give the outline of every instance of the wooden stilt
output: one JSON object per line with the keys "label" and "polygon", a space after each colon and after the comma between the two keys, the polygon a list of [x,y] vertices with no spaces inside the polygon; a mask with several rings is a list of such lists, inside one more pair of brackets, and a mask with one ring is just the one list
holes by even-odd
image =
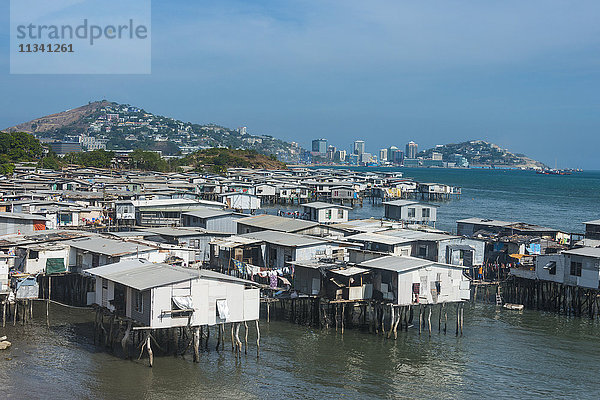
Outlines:
{"label": "wooden stilt", "polygon": [[401,321],[401,309],[397,308],[395,310],[398,315],[398,316],[396,319],[396,321],[394,327],[394,340],[398,339],[397,338],[397,329],[398,325]]}
{"label": "wooden stilt", "polygon": [[217,325],[218,334],[217,339],[216,351],[219,351],[219,348],[221,344],[222,336],[221,324]]}
{"label": "wooden stilt", "polygon": [[445,335],[447,331],[447,322],[448,318],[447,311],[444,303],[443,308],[444,306],[444,329],[443,331]]}
{"label": "wooden stilt", "polygon": [[210,326],[207,325],[206,328],[207,333],[206,338],[205,348],[208,352],[209,349],[209,345],[210,333]]}
{"label": "wooden stilt", "polygon": [[221,341],[221,350],[224,350],[225,334],[225,325],[226,324],[222,323],[220,328],[222,332]]}
{"label": "wooden stilt", "polygon": [[460,318],[460,334],[462,337],[463,332],[464,314],[464,304],[461,304],[460,309],[461,309]]}
{"label": "wooden stilt", "polygon": [[342,306],[341,321],[341,333],[343,336],[344,332],[344,328],[345,312],[345,305],[343,302]]}
{"label": "wooden stilt", "polygon": [[395,314],[394,307],[391,303],[390,305],[391,318],[390,327],[387,337],[388,339],[391,338],[391,335],[394,330],[395,320]]}
{"label": "wooden stilt", "polygon": [[46,314],[47,326],[50,327],[49,314],[49,304],[51,299],[52,289],[51,280],[51,276],[49,276],[48,279],[48,298],[46,304]]}
{"label": "wooden stilt", "polygon": [[460,315],[460,303],[457,303],[456,310],[456,335],[457,337],[459,333]]}
{"label": "wooden stilt", "polygon": [[234,323],[231,323],[231,340],[232,346],[232,350],[233,352],[235,348],[234,331]]}
{"label": "wooden stilt", "polygon": [[381,324],[382,335],[385,337],[386,332],[385,329],[384,320],[385,322],[385,309],[383,305],[380,305]]}
{"label": "wooden stilt", "polygon": [[428,329],[429,337],[431,337],[432,328],[431,325],[432,305],[428,305],[429,312],[428,315]]}
{"label": "wooden stilt", "polygon": [[240,325],[239,321],[236,325],[235,335],[236,345],[236,355],[240,355],[241,357],[241,350],[242,344],[239,338],[239,331],[241,323]]}
{"label": "wooden stilt", "polygon": [[148,353],[149,357],[149,366],[152,367],[153,365],[153,354],[151,346],[151,334],[149,331],[146,338],[146,349]]}
{"label": "wooden stilt", "polygon": [[6,314],[7,300],[4,300],[3,303],[3,313],[2,322],[2,326],[5,327],[6,318]]}
{"label": "wooden stilt", "polygon": [[257,347],[257,358],[259,358],[260,342],[260,332],[259,325],[259,321],[258,319],[255,321],[256,325],[257,337],[256,341]]}
{"label": "wooden stilt", "polygon": [[244,321],[244,325],[245,331],[244,330],[245,335],[244,348],[244,353],[247,354],[248,342],[248,326],[246,321]]}
{"label": "wooden stilt", "polygon": [[422,307],[423,306],[419,305],[419,335],[421,334],[422,330]]}
{"label": "wooden stilt", "polygon": [[443,303],[439,305],[438,326],[438,333],[441,332],[441,325],[442,315],[443,307],[444,303]]}
{"label": "wooden stilt", "polygon": [[14,305],[13,326],[16,326],[17,315],[18,309],[18,302],[19,301],[15,300]]}
{"label": "wooden stilt", "polygon": [[121,341],[121,344],[123,352],[126,358],[129,358],[129,354],[127,344],[129,339],[132,326],[132,322],[128,320],[127,325],[127,327],[123,337]]}
{"label": "wooden stilt", "polygon": [[194,354],[193,361],[195,362],[199,362],[199,358],[200,338],[200,328],[201,327],[197,326],[192,329],[194,329],[193,334],[193,342]]}
{"label": "wooden stilt", "polygon": [[106,341],[106,345],[111,347],[112,350],[113,334],[113,327],[114,317],[112,314],[109,319],[109,334]]}

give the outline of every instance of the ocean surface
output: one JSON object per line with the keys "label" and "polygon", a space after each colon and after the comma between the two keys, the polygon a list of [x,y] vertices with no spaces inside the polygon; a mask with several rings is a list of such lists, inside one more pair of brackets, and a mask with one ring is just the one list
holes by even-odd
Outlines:
{"label": "ocean surface", "polygon": [[418,329],[409,328],[408,332],[399,332],[397,341],[355,330],[346,330],[343,336],[334,329],[319,330],[284,322],[261,322],[261,357],[257,359],[254,346],[255,332],[251,327],[249,353],[236,360],[227,341],[223,352],[214,351],[215,335],[211,335],[210,351],[201,352],[199,364],[193,363],[190,353],[186,357],[164,356],[155,357],[154,368],[148,368],[147,359],[127,361],[92,344],[93,313],[51,305],[51,327],[45,325],[45,306],[39,302],[34,311],[34,323],[29,325],[8,326],[1,331],[14,343],[11,348],[0,353],[0,383],[2,398],[29,399],[299,399],[454,399],[515,398],[523,399],[558,398],[597,399],[600,393],[597,367],[600,363],[600,334],[598,322],[533,311],[511,311],[484,304],[466,304],[463,336],[456,337],[453,327],[454,315],[449,313],[448,334],[438,333],[435,313],[432,337],[418,334]]}
{"label": "ocean surface", "polygon": [[[125,360],[92,343],[93,314],[89,311],[69,309],[53,304],[50,309],[50,329],[46,325],[44,304],[37,303],[32,324],[0,327],[0,335],[6,335],[14,346],[0,353],[0,387],[2,398],[127,399],[133,398],[156,399],[264,399],[356,399],[406,399],[558,398],[599,399],[600,389],[597,368],[600,363],[600,322],[533,311],[509,311],[486,304],[466,304],[463,337],[456,337],[452,328],[454,315],[450,312],[448,334],[438,333],[435,325],[431,338],[414,328],[401,332],[396,340],[348,329],[343,336],[334,329],[323,330],[274,321],[261,321],[261,357],[257,360],[252,343],[249,353],[236,361],[227,342],[223,353],[214,351],[215,334],[211,335],[211,351],[201,353],[201,363],[193,363],[190,357],[158,356],[150,369],[145,358],[139,361]],[[575,232],[583,232],[583,221],[600,218],[600,172],[584,172],[568,176],[546,176],[524,171],[475,170],[401,169],[405,174],[418,180],[446,183],[463,187],[461,200],[440,203],[438,228],[451,230],[456,228],[455,220],[471,216],[530,222]],[[354,209],[353,217],[381,217],[384,209],[366,204]],[[255,341],[255,331],[250,328],[250,343]]]}
{"label": "ocean surface", "polygon": [[[600,171],[585,171],[563,176],[537,174],[531,171],[488,169],[387,168],[354,168],[359,171],[402,171],[405,177],[413,178],[417,181],[442,183],[462,187],[462,194],[460,199],[443,202],[433,202],[439,205],[436,227],[452,232],[456,230],[456,221],[464,218],[475,217],[532,223],[574,233],[584,233],[583,222],[600,218]],[[381,205],[374,206],[365,201],[362,207],[355,207],[349,218],[383,217],[384,211]]]}

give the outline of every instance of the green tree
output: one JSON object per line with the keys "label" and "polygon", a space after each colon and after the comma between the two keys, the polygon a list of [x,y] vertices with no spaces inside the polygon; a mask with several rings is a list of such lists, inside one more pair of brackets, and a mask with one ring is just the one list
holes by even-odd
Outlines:
{"label": "green tree", "polygon": [[155,171],[167,172],[171,169],[169,163],[161,157],[158,153],[150,151],[145,151],[141,149],[137,149],[132,152],[130,158],[131,166],[136,169]]}

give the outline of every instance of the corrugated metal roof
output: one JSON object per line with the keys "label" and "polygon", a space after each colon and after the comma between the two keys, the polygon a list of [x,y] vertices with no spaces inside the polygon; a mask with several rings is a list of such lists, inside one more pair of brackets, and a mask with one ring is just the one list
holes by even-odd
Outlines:
{"label": "corrugated metal roof", "polygon": [[235,235],[227,238],[221,239],[217,239],[210,242],[210,244],[214,244],[220,247],[225,248],[232,248],[240,246],[256,244],[261,242],[261,240],[257,240],[250,238]]}
{"label": "corrugated metal roof", "polygon": [[258,240],[273,244],[291,247],[298,247],[321,244],[326,244],[327,241],[314,237],[305,235],[296,235],[298,234],[270,231],[270,230],[244,234],[238,236]]}
{"label": "corrugated metal roof", "polygon": [[596,247],[600,247],[600,240],[596,239],[594,239],[584,238],[576,243],[576,245],[586,247],[592,247],[592,248]]}
{"label": "corrugated metal roof", "polygon": [[584,222],[584,224],[596,225],[600,225],[600,219],[596,220],[588,221]]}
{"label": "corrugated metal roof", "polygon": [[197,205],[195,206],[214,207],[222,207],[226,206],[223,203],[205,200],[187,199],[153,199],[151,200],[134,200],[130,202],[137,208],[144,208],[144,209],[156,207],[181,206],[189,205],[190,206]]}
{"label": "corrugated metal roof", "polygon": [[387,201],[383,203],[384,205],[401,206],[406,206],[410,205],[419,204],[417,201],[407,200],[395,200],[391,201]]}
{"label": "corrugated metal roof", "polygon": [[287,263],[291,265],[312,269],[326,268],[329,266],[334,265],[336,264],[332,264],[324,263],[318,260],[296,260],[292,261],[288,261]]}
{"label": "corrugated metal roof", "polygon": [[213,208],[199,208],[192,211],[184,212],[183,215],[187,215],[196,217],[204,219],[207,218],[212,218],[221,216],[226,215],[230,215],[234,213],[227,211],[225,211]]}
{"label": "corrugated metal roof", "polygon": [[348,268],[342,269],[331,270],[330,272],[340,275],[346,276],[350,276],[365,273],[370,271],[367,269],[353,266]]}
{"label": "corrugated metal roof", "polygon": [[124,231],[122,232],[107,232],[103,233],[103,235],[116,237],[121,238],[141,237],[152,236],[153,234],[154,233],[143,231]]}
{"label": "corrugated metal roof", "polygon": [[588,257],[599,258],[600,258],[600,248],[587,247],[583,247],[583,248],[567,250],[568,251],[563,251],[563,254],[582,256]]}
{"label": "corrugated metal roof", "polygon": [[323,202],[310,202],[308,203],[302,204],[302,207],[305,207],[317,209],[326,209],[330,208],[345,209],[351,210],[353,208],[346,206],[329,203]]}
{"label": "corrugated metal roof", "polygon": [[0,218],[18,219],[23,220],[48,220],[48,218],[39,215],[35,215],[23,213],[5,212],[0,212]]}
{"label": "corrugated metal roof", "polygon": [[397,272],[424,267],[435,263],[434,262],[418,258],[403,256],[385,256],[382,257],[366,261],[359,264],[359,267],[380,269]]}
{"label": "corrugated metal roof", "polygon": [[413,239],[408,239],[392,236],[385,235],[376,233],[361,233],[355,235],[347,236],[346,239],[351,240],[362,242],[367,242],[382,243],[388,245],[394,245],[411,242]]}
{"label": "corrugated metal roof", "polygon": [[128,242],[99,237],[94,237],[92,238],[88,238],[71,240],[66,242],[73,247],[81,250],[112,256],[117,256],[131,254],[138,252],[143,252],[153,250],[155,250],[155,248],[132,242]]}
{"label": "corrugated metal roof", "polygon": [[194,236],[200,236],[206,234],[207,232],[204,228],[184,227],[159,227],[157,228],[148,228],[143,230],[153,234],[175,237]]}
{"label": "corrugated metal roof", "polygon": [[153,288],[186,281],[194,279],[211,279],[238,283],[256,286],[257,284],[253,282],[209,270],[198,270],[185,268],[158,263],[154,263],[141,259],[128,260],[86,270],[87,274],[107,279],[141,291]]}
{"label": "corrugated metal roof", "polygon": [[487,219],[475,218],[465,218],[467,219],[457,220],[457,223],[465,223],[481,225],[495,226],[502,227],[507,226],[513,224],[513,222],[502,221],[498,220]]}
{"label": "corrugated metal roof", "polygon": [[286,232],[293,232],[314,227],[320,224],[315,222],[304,220],[265,214],[238,219],[237,224],[242,224],[267,230]]}
{"label": "corrugated metal roof", "polygon": [[135,260],[129,260],[89,269],[85,271],[88,274],[107,279],[141,291],[160,286],[186,281],[197,278],[199,276],[196,270],[188,270],[178,267],[174,267],[164,264],[156,264],[140,258]]}
{"label": "corrugated metal roof", "polygon": [[459,237],[447,234],[430,232],[423,231],[410,229],[394,229],[392,230],[387,230],[380,233],[382,235],[391,236],[401,238],[406,240],[410,240],[437,241],[457,238]]}
{"label": "corrugated metal roof", "polygon": [[400,226],[399,222],[388,221],[372,218],[367,219],[355,220],[350,220],[346,222],[329,225],[330,228],[335,228],[345,230],[365,232],[373,232],[385,230],[389,229],[395,226]]}

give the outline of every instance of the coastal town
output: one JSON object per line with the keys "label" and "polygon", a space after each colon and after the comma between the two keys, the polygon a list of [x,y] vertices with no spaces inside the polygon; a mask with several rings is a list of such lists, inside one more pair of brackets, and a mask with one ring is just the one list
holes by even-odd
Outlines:
{"label": "coastal town", "polygon": [[[456,231],[448,232],[435,228],[442,204],[460,199],[462,189],[441,183],[419,182],[396,171],[355,171],[348,169],[312,169],[300,167],[279,170],[230,168],[223,174],[198,173],[194,171],[166,173],[70,166],[56,172],[25,163],[17,164],[12,175],[0,180],[0,290],[3,326],[33,318],[33,303],[46,302],[46,318],[51,325],[50,303],[68,307],[94,307],[94,341],[105,346],[122,348],[124,357],[141,347],[152,365],[157,349],[184,354],[190,350],[197,362],[202,348],[230,343],[237,357],[248,353],[250,330],[252,334],[250,349],[260,355],[260,323],[280,319],[324,329],[357,329],[395,339],[402,330],[431,335],[435,330],[463,335],[465,302],[485,301],[510,310],[532,308],[597,319],[600,272],[600,221],[581,221],[586,233],[565,232],[523,221],[498,221],[478,215],[456,221]],[[375,208],[370,218],[353,219],[353,211],[370,203]]]}
{"label": "coastal town", "polygon": [[545,164],[520,154],[515,154],[495,144],[482,140],[473,140],[451,144],[439,144],[430,149],[419,150],[419,144],[412,140],[399,147],[391,144],[385,148],[373,149],[372,144],[362,138],[336,146],[325,138],[312,139],[308,148],[295,141],[288,142],[263,134],[252,134],[246,126],[232,129],[213,124],[196,124],[154,114],[132,105],[115,103],[104,100],[92,102],[83,106],[39,118],[7,128],[5,132],[23,132],[33,135],[59,156],[90,151],[109,151],[124,158],[137,149],[151,151],[166,159],[177,159],[205,149],[218,148],[229,148],[243,150],[253,150],[263,154],[270,154],[285,163],[299,165],[357,166],[374,167],[473,168],[500,168],[542,171],[551,170]]}
{"label": "coastal town", "polygon": [[5,2],[0,115],[0,396],[7,399],[369,399],[599,399],[600,329],[600,119],[597,110],[599,2],[545,2],[275,1],[10,0]]}

